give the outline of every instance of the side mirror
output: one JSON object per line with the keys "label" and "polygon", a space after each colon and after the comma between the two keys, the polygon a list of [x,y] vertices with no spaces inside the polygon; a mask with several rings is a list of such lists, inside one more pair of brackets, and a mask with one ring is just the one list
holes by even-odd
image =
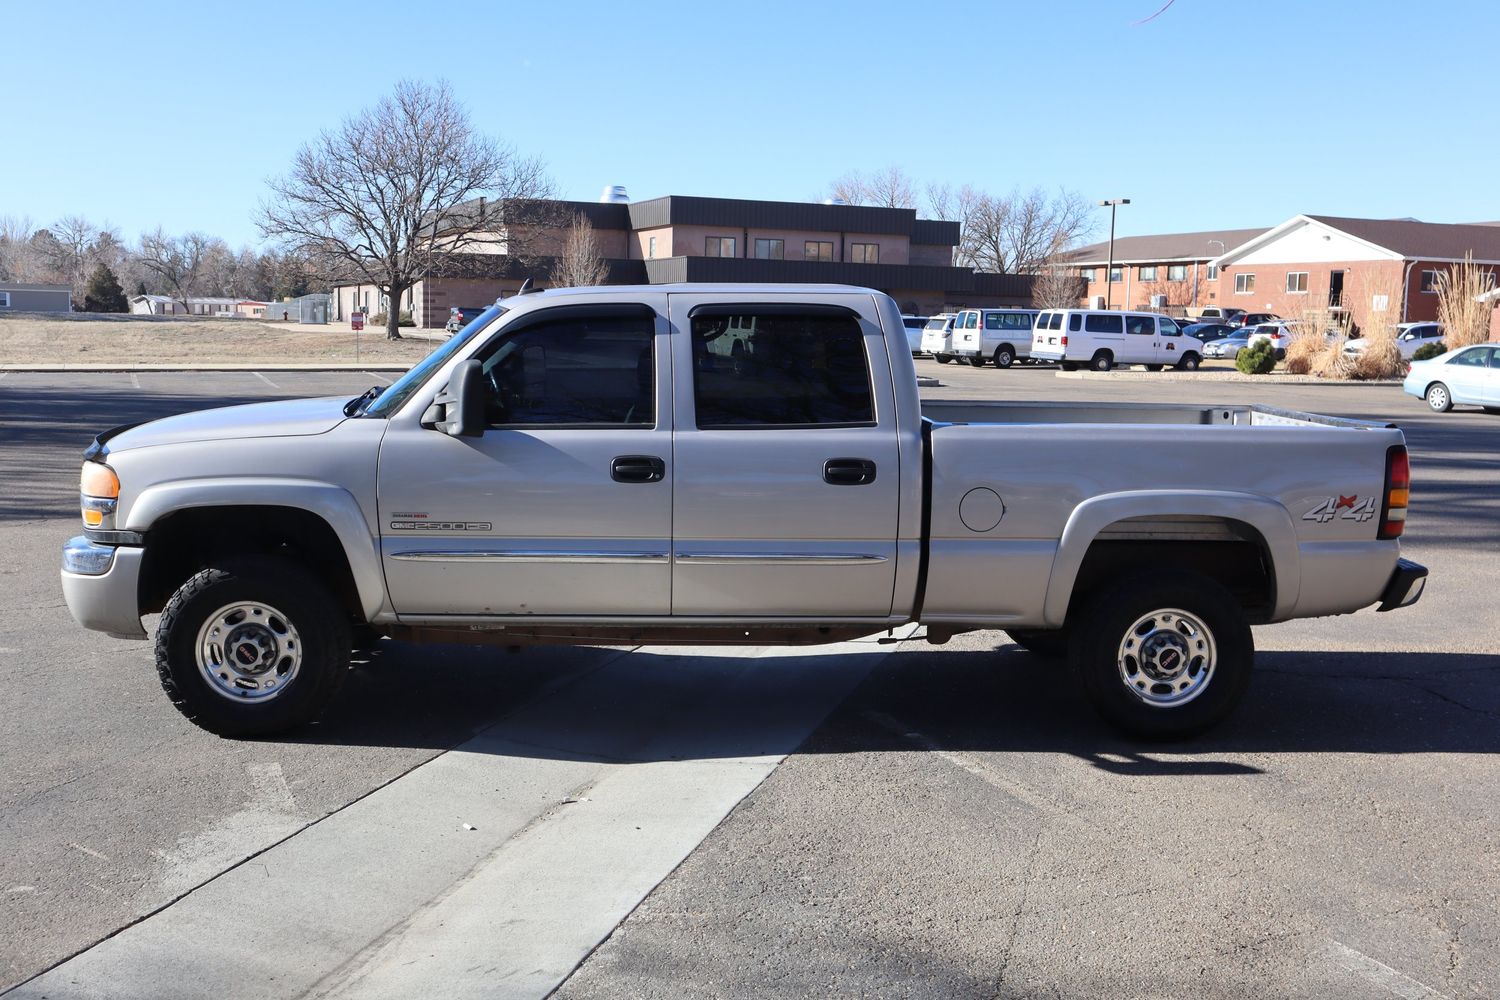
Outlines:
{"label": "side mirror", "polygon": [[434,408],[442,408],[442,418],[433,421],[433,426],[452,437],[480,437],[485,429],[485,399],[482,364],[477,360],[467,360],[459,364],[447,386],[434,400]]}

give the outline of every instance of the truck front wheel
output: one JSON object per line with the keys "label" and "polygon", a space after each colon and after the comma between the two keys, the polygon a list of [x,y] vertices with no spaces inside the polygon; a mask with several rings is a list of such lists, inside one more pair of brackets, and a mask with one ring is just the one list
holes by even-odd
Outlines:
{"label": "truck front wheel", "polygon": [[1214,726],[1230,713],[1246,692],[1254,654],[1253,638],[1242,608],[1220,584],[1205,577],[1182,570],[1131,577],[1093,596],[1069,622],[1069,659],[1089,700],[1109,722],[1138,737],[1158,740],[1188,737]]}
{"label": "truck front wheel", "polygon": [[351,644],[348,617],[321,581],[294,561],[267,557],[241,557],[225,560],[195,574],[177,590],[162,613],[156,637],[156,663],[163,689],[181,713],[201,728],[225,737],[267,736],[313,721],[333,698],[348,672]]}

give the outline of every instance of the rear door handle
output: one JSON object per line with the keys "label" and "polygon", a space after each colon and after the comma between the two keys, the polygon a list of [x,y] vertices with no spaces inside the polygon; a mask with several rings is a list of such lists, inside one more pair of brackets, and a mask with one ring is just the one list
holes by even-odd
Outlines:
{"label": "rear door handle", "polygon": [[654,456],[629,455],[614,458],[611,463],[611,476],[614,481],[622,483],[650,483],[662,481],[665,477],[665,464],[662,459]]}
{"label": "rear door handle", "polygon": [[823,470],[823,480],[830,485],[846,485],[853,486],[869,484],[875,482],[877,470],[876,464],[870,460],[855,458],[837,458],[826,461]]}

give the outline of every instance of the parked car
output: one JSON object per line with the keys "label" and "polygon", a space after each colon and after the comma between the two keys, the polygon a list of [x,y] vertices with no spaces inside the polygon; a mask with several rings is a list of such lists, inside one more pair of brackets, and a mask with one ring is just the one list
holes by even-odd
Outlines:
{"label": "parked car", "polygon": [[1067,372],[1086,364],[1096,371],[1107,371],[1117,364],[1142,364],[1153,372],[1169,366],[1196,371],[1203,354],[1202,342],[1183,336],[1180,327],[1169,317],[1146,313],[1091,310],[1048,310],[1037,315],[1030,355],[1035,360],[1058,361]]}
{"label": "parked car", "polygon": [[1205,343],[1225,337],[1231,336],[1238,332],[1238,328],[1220,322],[1199,322],[1183,327],[1183,333]]}
{"label": "parked car", "polygon": [[484,312],[488,307],[455,307],[450,308],[450,317],[445,326],[445,331],[451,334],[456,333]]}
{"label": "parked car", "polygon": [[[1430,322],[1414,322],[1397,325],[1396,342],[1404,360],[1410,361],[1417,350],[1424,345],[1442,342],[1443,330],[1441,324]],[[1343,349],[1344,354],[1358,355],[1368,348],[1368,337],[1348,340]]]}
{"label": "parked car", "polygon": [[981,367],[988,361],[992,361],[998,369],[1008,368],[1017,361],[1029,359],[1033,327],[1037,314],[1035,310],[998,308],[962,310],[953,326],[952,353],[976,367]]}
{"label": "parked car", "polygon": [[1488,413],[1500,413],[1500,349],[1492,345],[1479,345],[1452,350],[1433,359],[1412,362],[1403,386],[1405,392],[1424,399],[1434,412],[1448,412],[1456,404],[1479,405]]}
{"label": "parked car", "polygon": [[1245,309],[1234,307],[1207,306],[1200,309],[1194,322],[1214,322],[1230,324],[1236,316],[1244,315]]}
{"label": "parked car", "polygon": [[941,364],[946,364],[953,360],[952,347],[952,332],[957,313],[942,313],[930,318],[923,331],[920,345],[922,352],[928,354]]}
{"label": "parked car", "polygon": [[1230,335],[1203,344],[1203,355],[1208,358],[1235,360],[1240,352],[1248,346],[1250,332],[1242,330]]}
{"label": "parked car", "polygon": [[1255,313],[1241,312],[1227,321],[1230,326],[1249,327],[1274,322],[1280,319],[1276,314],[1267,312],[1259,312]]}
{"label": "parked car", "polygon": [[922,353],[921,341],[923,332],[928,322],[931,317],[902,314],[902,319],[911,352],[914,357]]}
{"label": "parked car", "polygon": [[[930,643],[1001,625],[1027,649],[1067,647],[1073,675],[1113,723],[1145,737],[1178,737],[1219,723],[1245,694],[1255,656],[1251,625],[1410,605],[1419,598],[1427,570],[1399,557],[1410,483],[1404,435],[1395,426],[1248,406],[921,400],[897,302],[870,288],[709,284],[540,291],[497,304],[390,385],[350,399],[297,399],[183,414],[102,432],[85,454],[80,480],[84,533],[65,544],[61,585],[69,611],[83,627],[144,640],[143,616],[158,612],[155,663],[168,698],[193,723],[227,737],[263,737],[315,720],[346,678],[356,634],[417,643],[779,645],[840,642],[920,622]],[[736,365],[722,342],[735,321],[754,334],[749,361]]]}

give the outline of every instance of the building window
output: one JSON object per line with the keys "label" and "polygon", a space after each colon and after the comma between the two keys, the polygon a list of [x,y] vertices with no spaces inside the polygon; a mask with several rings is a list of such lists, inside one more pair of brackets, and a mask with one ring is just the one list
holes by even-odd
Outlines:
{"label": "building window", "polygon": [[804,245],[804,258],[808,260],[831,262],[833,258],[833,243],[829,241],[806,241]]}
{"label": "building window", "polygon": [[1424,293],[1436,294],[1438,290],[1438,276],[1439,272],[1436,270],[1422,270],[1421,277],[1420,291]]}
{"label": "building window", "polygon": [[655,236],[648,237],[648,259],[655,259],[656,255],[656,250],[657,240]]}
{"label": "building window", "polygon": [[780,260],[784,258],[784,239],[756,238],[755,243],[755,258],[762,259]]}
{"label": "building window", "polygon": [[1167,271],[1167,279],[1170,281],[1185,281],[1187,278],[1187,269],[1186,265],[1169,265]]}
{"label": "building window", "polygon": [[1141,266],[1139,269],[1139,278],[1143,281],[1152,281],[1156,280],[1158,268],[1152,264],[1151,266]]}
{"label": "building window", "polygon": [[1207,269],[1207,280],[1214,281],[1218,279],[1218,267],[1215,265],[1209,265]]}
{"label": "building window", "polygon": [[1286,292],[1290,294],[1303,294],[1307,292],[1308,284],[1308,272],[1287,272],[1286,279]]}
{"label": "building window", "polygon": [[711,257],[736,257],[736,238],[711,236],[706,238],[705,255]]}
{"label": "building window", "polygon": [[0,292],[0,308],[10,308],[10,292]]}
{"label": "building window", "polygon": [[1255,273],[1239,273],[1235,275],[1235,290],[1236,294],[1249,294],[1254,292],[1255,286]]}
{"label": "building window", "polygon": [[879,263],[879,245],[872,243],[852,243],[852,261],[856,263],[875,264]]}
{"label": "building window", "polygon": [[1115,267],[1110,270],[1109,277],[1109,281],[1112,283],[1120,283],[1123,279],[1122,267]]}
{"label": "building window", "polygon": [[1094,283],[1097,279],[1097,268],[1084,268],[1080,270],[1080,275],[1086,283]]}

